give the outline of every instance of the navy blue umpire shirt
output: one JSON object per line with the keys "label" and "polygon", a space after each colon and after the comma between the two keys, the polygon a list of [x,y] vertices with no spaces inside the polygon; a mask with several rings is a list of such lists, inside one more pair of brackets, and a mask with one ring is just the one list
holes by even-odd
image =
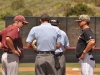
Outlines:
{"label": "navy blue umpire shirt", "polygon": [[44,23],[38,26],[33,27],[30,31],[26,40],[26,42],[31,43],[32,43],[32,42],[35,38],[37,41],[36,45],[37,47],[37,51],[55,51],[56,50],[56,46],[58,43],[62,43],[63,45],[63,42],[61,40],[61,32],[59,28],[55,26],[53,26],[49,23]]}

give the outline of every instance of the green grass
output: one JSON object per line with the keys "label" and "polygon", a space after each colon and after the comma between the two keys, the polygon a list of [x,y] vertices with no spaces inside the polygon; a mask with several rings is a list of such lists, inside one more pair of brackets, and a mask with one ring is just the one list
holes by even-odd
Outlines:
{"label": "green grass", "polygon": [[94,72],[94,74],[99,75],[100,75],[100,72]]}
{"label": "green grass", "polygon": [[[19,67],[34,67],[34,63],[19,63]],[[66,67],[80,67],[78,63],[66,63]],[[100,63],[96,63],[96,68],[100,68]],[[0,66],[1,68],[1,63]]]}
{"label": "green grass", "polygon": [[66,63],[66,67],[80,67],[78,63]]}
{"label": "green grass", "polygon": [[97,63],[96,66],[96,68],[100,68],[100,63]]}
{"label": "green grass", "polygon": [[[22,72],[18,72],[18,75],[35,75],[34,71],[24,71]],[[2,75],[1,71],[0,74],[1,75]]]}
{"label": "green grass", "polygon": [[[19,63],[19,67],[34,67],[34,63]],[[1,68],[1,63],[0,66]]]}
{"label": "green grass", "polygon": [[[34,63],[19,63],[19,67],[34,67]],[[66,67],[80,67],[78,63],[66,63]],[[96,63],[96,68],[100,68],[100,63]],[[1,68],[1,63],[0,66]]]}
{"label": "green grass", "polygon": [[[81,66],[77,63],[66,63],[66,67],[79,67]],[[96,68],[100,68],[100,63],[96,63]]]}
{"label": "green grass", "polygon": [[[33,63],[19,63],[19,67],[34,67],[35,64]],[[79,64],[77,63],[66,63],[66,67],[79,67]],[[100,67],[100,64],[96,64],[97,67]],[[0,66],[1,68],[1,63]]]}
{"label": "green grass", "polygon": [[[17,73],[19,74],[17,75],[35,75],[34,71],[21,71]],[[33,63],[19,63],[19,67],[34,67],[35,64]],[[69,67],[80,68],[79,64],[77,63],[66,63],[66,67]],[[96,63],[96,65],[97,67],[95,68],[100,68],[100,63]],[[94,74],[100,75],[100,72],[94,72]],[[1,71],[0,74],[1,75],[2,75]],[[1,68],[1,63],[0,66]]]}
{"label": "green grass", "polygon": [[5,21],[0,21],[0,31],[2,31],[5,27]]}
{"label": "green grass", "polygon": [[26,63],[22,64],[24,63],[19,63],[19,67],[34,67],[34,63]]}

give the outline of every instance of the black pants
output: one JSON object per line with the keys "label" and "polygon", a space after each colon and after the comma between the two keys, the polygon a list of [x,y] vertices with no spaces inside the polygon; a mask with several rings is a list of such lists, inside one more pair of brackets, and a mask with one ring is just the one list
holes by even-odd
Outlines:
{"label": "black pants", "polygon": [[60,67],[57,71],[58,74],[56,75],[66,75],[66,66],[65,57],[63,53],[59,53],[61,54],[57,54],[56,56],[59,62],[60,66]]}

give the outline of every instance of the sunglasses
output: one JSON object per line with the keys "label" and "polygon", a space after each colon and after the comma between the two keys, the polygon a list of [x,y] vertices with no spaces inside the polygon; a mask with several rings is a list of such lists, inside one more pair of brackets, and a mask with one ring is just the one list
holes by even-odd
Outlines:
{"label": "sunglasses", "polygon": [[22,22],[23,25],[28,25],[24,22]]}

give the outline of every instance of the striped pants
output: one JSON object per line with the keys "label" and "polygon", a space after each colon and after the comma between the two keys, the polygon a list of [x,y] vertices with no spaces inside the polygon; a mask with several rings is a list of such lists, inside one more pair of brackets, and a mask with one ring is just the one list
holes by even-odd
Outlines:
{"label": "striped pants", "polygon": [[95,61],[92,55],[89,55],[88,52],[83,60],[79,59],[79,63],[81,67],[81,71],[82,75],[93,75],[94,70],[95,66]]}

